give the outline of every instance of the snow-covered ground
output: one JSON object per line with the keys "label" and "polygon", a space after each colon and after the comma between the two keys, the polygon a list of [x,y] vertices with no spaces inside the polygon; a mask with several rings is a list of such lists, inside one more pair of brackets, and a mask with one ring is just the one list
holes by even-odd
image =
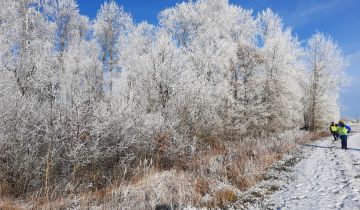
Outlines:
{"label": "snow-covered ground", "polygon": [[293,167],[292,171],[293,177],[287,181],[284,188],[270,196],[270,198],[265,200],[263,205],[270,209],[304,209],[309,210],[332,209],[360,209],[360,124],[352,125],[353,132],[348,141],[348,150],[341,150],[340,140],[335,142],[331,138],[327,138],[308,144],[304,146],[306,157]]}

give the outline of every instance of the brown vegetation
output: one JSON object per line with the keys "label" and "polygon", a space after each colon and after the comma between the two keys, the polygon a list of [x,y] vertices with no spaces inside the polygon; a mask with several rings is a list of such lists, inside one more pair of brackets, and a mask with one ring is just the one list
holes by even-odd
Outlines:
{"label": "brown vegetation", "polygon": [[[167,155],[171,142],[171,135],[167,133],[160,133],[155,136],[156,149],[153,156],[141,160],[125,173],[131,174],[125,179],[124,174],[116,174],[117,180],[113,180],[113,184],[103,187],[100,181],[101,177],[97,170],[78,168],[74,169],[73,181],[86,180],[96,185],[89,189],[84,188],[78,192],[76,197],[71,196],[47,197],[43,194],[29,196],[27,203],[37,209],[58,209],[74,205],[84,210],[93,204],[115,208],[120,204],[138,209],[142,209],[131,205],[139,205],[145,208],[154,208],[157,204],[172,205],[191,205],[196,207],[223,208],[237,200],[237,194],[256,184],[262,177],[263,171],[297,145],[328,136],[328,132],[321,131],[313,134],[299,133],[294,133],[291,141],[285,140],[280,137],[265,139],[258,139],[226,140],[226,135],[202,136],[198,142],[196,154],[189,156],[175,156],[171,157]],[[8,201],[1,203],[0,209],[19,209],[12,203]],[[8,185],[2,184],[1,192],[6,192]],[[123,170],[114,170],[114,172],[123,173]],[[145,201],[140,200],[145,197]]]}

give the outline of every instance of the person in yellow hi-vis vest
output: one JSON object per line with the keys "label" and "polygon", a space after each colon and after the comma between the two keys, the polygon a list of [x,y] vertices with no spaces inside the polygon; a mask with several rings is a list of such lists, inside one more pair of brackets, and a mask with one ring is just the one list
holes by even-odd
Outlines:
{"label": "person in yellow hi-vis vest", "polygon": [[330,130],[334,138],[334,140],[335,142],[338,138],[338,125],[336,125],[333,121],[330,126]]}
{"label": "person in yellow hi-vis vest", "polygon": [[347,141],[348,135],[351,131],[351,130],[350,126],[346,125],[344,121],[342,120],[340,120],[338,126],[338,131],[337,129],[338,134],[340,137],[341,141],[342,149],[347,149]]}

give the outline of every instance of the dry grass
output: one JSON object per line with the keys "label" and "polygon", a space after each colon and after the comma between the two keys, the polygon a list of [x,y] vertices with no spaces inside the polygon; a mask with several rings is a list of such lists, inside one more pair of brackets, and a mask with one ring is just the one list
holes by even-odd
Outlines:
{"label": "dry grass", "polygon": [[222,190],[218,191],[215,194],[215,198],[214,207],[226,208],[227,205],[235,202],[236,200],[237,202],[237,196],[235,192],[231,190],[227,189]]}
{"label": "dry grass", "polygon": [[30,209],[38,210],[42,209],[44,210],[67,209],[76,207],[76,209],[90,209],[91,206],[96,203],[102,203],[107,202],[111,200],[112,193],[117,189],[117,185],[114,184],[107,187],[99,190],[82,192],[76,195],[70,195],[66,197],[59,197],[55,199],[49,200],[44,196],[38,197],[29,198],[26,202],[32,206]]}
{"label": "dry grass", "polygon": [[194,194],[191,182],[192,178],[188,177],[185,173],[176,171],[166,171],[164,172],[156,172],[150,173],[142,177],[140,181],[135,183],[129,182],[118,186],[114,185],[108,187],[104,189],[91,192],[80,193],[79,195],[62,198],[45,203],[38,201],[36,204],[34,209],[66,209],[70,208],[75,209],[93,209],[96,205],[96,209],[115,209],[130,210],[155,209],[155,207],[159,205],[172,206],[180,205],[185,206],[186,203],[191,203],[191,195],[195,195]]}
{"label": "dry grass", "polygon": [[165,154],[168,150],[169,146],[170,146],[171,134],[166,132],[160,132],[155,135],[155,141],[156,145],[155,154],[155,166],[159,169],[168,169],[172,167],[172,165],[171,161],[167,160],[165,156]]}
{"label": "dry grass", "polygon": [[195,192],[203,196],[205,196],[205,195],[210,193],[211,192],[210,185],[210,180],[208,178],[200,177],[201,178],[196,178],[194,184],[194,188]]}
{"label": "dry grass", "polygon": [[331,136],[331,133],[330,132],[326,130],[321,130],[323,131],[318,131],[311,134],[310,140],[313,141],[315,141],[322,138]]}
{"label": "dry grass", "polygon": [[14,203],[16,202],[12,199],[8,198],[1,198],[0,203],[0,210],[24,210],[26,209],[19,204],[20,203]]}
{"label": "dry grass", "polygon": [[308,133],[303,137],[305,138],[298,139],[297,138],[296,143],[301,145],[304,144],[308,143],[312,141],[316,141],[322,138],[328,137],[332,135],[331,134],[329,131],[325,130],[320,130],[322,131],[311,132],[313,133]]}
{"label": "dry grass", "polygon": [[[139,161],[137,165],[132,169],[132,177],[127,180],[120,180],[108,187],[96,189],[71,196],[56,199],[50,202],[44,198],[36,199],[36,201],[28,201],[37,209],[62,209],[72,207],[80,209],[88,209],[94,205],[102,209],[145,209],[154,209],[157,205],[173,206],[184,208],[190,205],[200,208],[224,208],[237,200],[238,193],[251,187],[264,177],[262,172],[298,144],[328,136],[328,132],[318,132],[311,135],[296,132],[263,139],[243,139],[234,136],[230,137],[225,135],[202,135],[196,145],[197,149],[195,155],[173,157],[174,162],[169,164],[169,159],[165,155],[170,149],[171,136],[166,133],[159,133],[156,137],[156,149],[154,157],[149,159],[145,158]],[[96,176],[92,175],[91,177],[96,184]],[[7,204],[9,210],[11,205]]]}

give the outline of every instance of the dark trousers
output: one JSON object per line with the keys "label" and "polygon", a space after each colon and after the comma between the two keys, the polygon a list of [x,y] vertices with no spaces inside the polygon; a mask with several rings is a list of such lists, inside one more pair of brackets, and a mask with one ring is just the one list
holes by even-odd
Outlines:
{"label": "dark trousers", "polygon": [[347,149],[347,135],[342,135],[340,136],[341,142],[341,144],[343,149]]}
{"label": "dark trousers", "polygon": [[332,132],[334,131],[331,132],[334,138],[334,140],[337,140],[338,139],[338,135],[337,132]]}

